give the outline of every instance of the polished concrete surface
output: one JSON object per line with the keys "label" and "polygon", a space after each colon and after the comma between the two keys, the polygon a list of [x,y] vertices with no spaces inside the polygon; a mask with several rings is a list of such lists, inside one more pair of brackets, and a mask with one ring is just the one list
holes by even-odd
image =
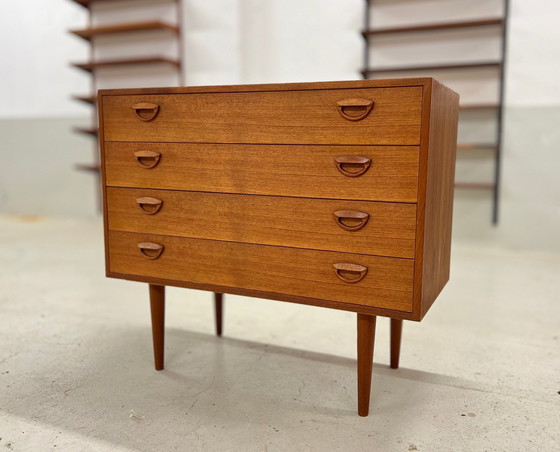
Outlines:
{"label": "polished concrete surface", "polygon": [[346,312],[226,295],[224,338],[214,337],[211,293],[169,288],[167,308],[166,371],[153,371],[147,285],[105,278],[100,221],[57,220],[37,217],[0,217],[0,450],[31,451],[528,451],[560,451],[560,255],[534,254],[459,242],[453,248],[452,279],[422,323],[405,322],[400,370],[388,369],[388,319],[378,319],[370,417],[359,418],[356,411],[355,315]]}

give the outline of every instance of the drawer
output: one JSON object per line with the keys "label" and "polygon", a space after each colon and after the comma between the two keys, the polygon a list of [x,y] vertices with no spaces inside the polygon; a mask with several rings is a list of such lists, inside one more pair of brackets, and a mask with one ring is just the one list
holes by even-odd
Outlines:
{"label": "drawer", "polygon": [[[200,191],[342,199],[354,199],[399,202],[417,202],[419,151],[415,146],[307,146],[251,145],[105,142],[104,146],[106,182],[109,186],[157,188]],[[346,156],[360,157],[362,163],[343,163]]]}
{"label": "drawer", "polygon": [[414,258],[416,211],[416,204],[296,198],[159,190],[120,188],[109,187],[107,192],[108,229],[114,230],[273,245],[409,258]]}
{"label": "drawer", "polygon": [[418,145],[420,141],[422,87],[405,87],[269,92],[203,93],[154,95],[104,95],[102,101],[105,141],[180,142],[287,144]]}
{"label": "drawer", "polygon": [[240,243],[114,231],[108,231],[109,266],[110,276],[131,275],[202,284],[207,284],[342,302],[410,312],[412,308],[413,260],[291,248]]}

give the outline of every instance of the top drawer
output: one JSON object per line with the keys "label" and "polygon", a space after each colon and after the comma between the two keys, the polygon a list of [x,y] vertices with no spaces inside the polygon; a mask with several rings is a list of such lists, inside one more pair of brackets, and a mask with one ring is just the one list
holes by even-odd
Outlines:
{"label": "top drawer", "polygon": [[103,95],[103,113],[104,141],[242,143],[279,144],[415,145],[420,143],[422,87],[381,88],[266,92],[206,93],[155,95]]}

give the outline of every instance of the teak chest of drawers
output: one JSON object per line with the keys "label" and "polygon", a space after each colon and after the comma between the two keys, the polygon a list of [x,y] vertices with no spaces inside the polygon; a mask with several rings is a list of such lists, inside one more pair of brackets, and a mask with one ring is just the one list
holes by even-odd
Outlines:
{"label": "teak chest of drawers", "polygon": [[356,312],[358,333],[358,414],[368,414],[376,315],[391,317],[391,367],[398,367],[402,320],[421,320],[448,280],[458,106],[458,95],[431,78],[415,79],[264,85],[118,90],[101,90],[98,97],[102,162],[107,276],[149,283],[156,369],[163,369],[164,287],[168,285],[215,291],[217,333],[222,334],[222,293],[232,293],[307,304]]}

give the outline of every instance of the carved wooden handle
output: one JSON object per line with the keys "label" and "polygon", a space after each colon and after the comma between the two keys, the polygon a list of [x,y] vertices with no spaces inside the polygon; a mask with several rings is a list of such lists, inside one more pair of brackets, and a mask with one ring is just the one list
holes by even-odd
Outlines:
{"label": "carved wooden handle", "polygon": [[135,113],[138,118],[143,121],[150,121],[154,119],[157,115],[159,111],[159,105],[151,103],[137,103],[132,106]]}
{"label": "carved wooden handle", "polygon": [[366,276],[368,269],[367,267],[358,264],[348,263],[337,263],[333,264],[336,276],[343,281],[347,283],[356,283],[362,280]]}
{"label": "carved wooden handle", "polygon": [[350,155],[346,156],[340,156],[335,158],[335,163],[339,171],[344,175],[348,177],[357,177],[365,173],[369,168],[372,160],[366,157],[359,156]]}
{"label": "carved wooden handle", "polygon": [[137,245],[141,254],[145,257],[149,259],[156,259],[160,257],[164,249],[164,246],[160,244],[149,242],[141,242],[137,244]]}
{"label": "carved wooden handle", "polygon": [[161,153],[150,151],[138,151],[134,153],[134,155],[140,165],[148,169],[154,168],[159,162],[161,157]]}
{"label": "carved wooden handle", "polygon": [[363,119],[368,116],[372,109],[375,102],[367,99],[345,99],[337,102],[337,106],[338,110],[342,117],[348,120],[353,121],[357,121]]}
{"label": "carved wooden handle", "polygon": [[137,202],[139,208],[144,214],[151,215],[156,214],[161,209],[163,201],[159,199],[150,197],[142,197],[136,199],[136,204]]}
{"label": "carved wooden handle", "polygon": [[334,214],[335,219],[338,226],[348,231],[357,231],[364,227],[368,221],[369,217],[369,214],[364,212],[359,211],[347,210],[343,210],[339,211],[335,211]]}

